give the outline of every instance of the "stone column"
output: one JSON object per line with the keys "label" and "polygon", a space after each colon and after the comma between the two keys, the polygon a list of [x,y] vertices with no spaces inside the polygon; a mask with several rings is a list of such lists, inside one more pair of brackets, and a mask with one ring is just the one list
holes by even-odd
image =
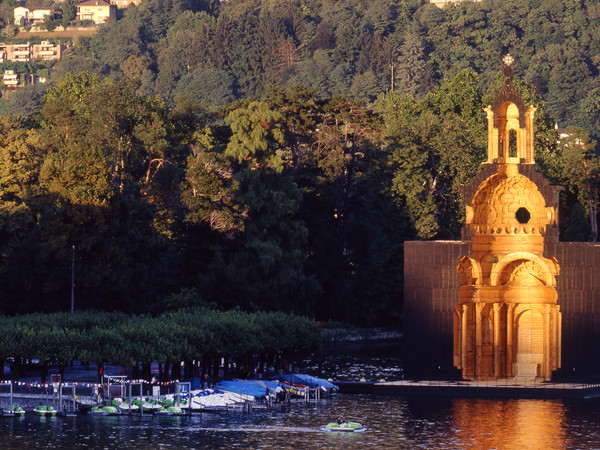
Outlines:
{"label": "stone column", "polygon": [[557,329],[558,327],[557,334],[557,368],[560,368],[562,365],[562,315],[558,309],[558,307],[556,312],[557,318]]}
{"label": "stone column", "polygon": [[463,377],[467,376],[468,370],[466,358],[467,352],[467,341],[468,311],[468,307],[466,304],[462,304],[461,329],[461,361],[463,373]]}
{"label": "stone column", "polygon": [[543,358],[544,364],[543,374],[541,374],[545,380],[549,380],[551,377],[552,368],[551,370],[552,354],[552,340],[551,317],[551,305],[546,304],[544,310],[544,335],[545,339],[544,360]]}
{"label": "stone column", "polygon": [[514,304],[507,304],[506,319],[506,332],[507,336],[506,343],[506,368],[505,372],[507,377],[511,377],[514,376],[513,371],[513,350],[514,336],[513,338],[514,330]]}
{"label": "stone column", "polygon": [[474,366],[475,372],[474,374],[476,379],[481,376],[481,372],[482,368],[481,366],[482,350],[482,326],[481,315],[484,304],[480,303],[475,303],[475,328],[476,340],[475,357]]}
{"label": "stone column", "polygon": [[500,309],[501,305],[498,303],[493,303],[494,325],[493,345],[494,351],[494,376],[496,379],[501,377],[500,368],[500,350],[501,346],[500,325]]}

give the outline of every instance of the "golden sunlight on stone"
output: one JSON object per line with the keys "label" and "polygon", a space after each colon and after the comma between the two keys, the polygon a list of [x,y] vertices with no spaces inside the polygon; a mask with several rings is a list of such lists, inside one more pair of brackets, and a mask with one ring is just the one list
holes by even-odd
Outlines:
{"label": "golden sunlight on stone", "polygon": [[560,273],[556,259],[545,257],[545,244],[556,241],[558,195],[543,196],[535,182],[526,176],[524,167],[534,165],[533,134],[534,108],[526,108],[521,97],[508,80],[491,107],[487,107],[489,137],[487,163],[497,171],[480,183],[471,198],[463,192],[466,209],[466,222],[463,232],[464,239],[471,242],[472,254],[461,259],[457,269],[460,279],[459,297],[454,316],[454,365],[462,371],[463,378],[477,380],[510,378],[550,380],[553,371],[560,367],[561,337],[561,315],[557,301],[556,276]]}

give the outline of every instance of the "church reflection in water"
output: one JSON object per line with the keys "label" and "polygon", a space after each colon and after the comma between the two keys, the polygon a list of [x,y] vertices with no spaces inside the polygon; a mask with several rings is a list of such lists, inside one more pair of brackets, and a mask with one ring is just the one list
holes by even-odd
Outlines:
{"label": "church reflection in water", "polygon": [[455,399],[453,402],[451,424],[456,434],[454,441],[460,444],[462,448],[474,447],[491,449],[496,448],[563,448],[566,444],[565,406],[563,401],[547,400],[528,400],[524,399],[514,400],[482,399]]}

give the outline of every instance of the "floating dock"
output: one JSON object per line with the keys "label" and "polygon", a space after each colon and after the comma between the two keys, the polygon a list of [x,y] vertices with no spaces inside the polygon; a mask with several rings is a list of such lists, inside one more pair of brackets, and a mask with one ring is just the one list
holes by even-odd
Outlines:
{"label": "floating dock", "polygon": [[517,398],[540,399],[572,399],[581,400],[600,399],[600,384],[557,382],[520,382],[513,380],[483,381],[455,381],[433,380],[400,380],[402,381],[374,382],[334,381],[341,393],[381,395],[424,396],[475,397],[482,398]]}

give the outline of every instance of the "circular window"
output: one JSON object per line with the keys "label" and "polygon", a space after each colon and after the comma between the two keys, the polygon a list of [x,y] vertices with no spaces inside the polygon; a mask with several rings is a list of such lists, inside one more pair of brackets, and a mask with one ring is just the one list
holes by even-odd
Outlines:
{"label": "circular window", "polygon": [[531,218],[531,216],[529,212],[526,208],[522,207],[516,211],[516,212],[515,216],[518,222],[522,224],[527,224]]}

